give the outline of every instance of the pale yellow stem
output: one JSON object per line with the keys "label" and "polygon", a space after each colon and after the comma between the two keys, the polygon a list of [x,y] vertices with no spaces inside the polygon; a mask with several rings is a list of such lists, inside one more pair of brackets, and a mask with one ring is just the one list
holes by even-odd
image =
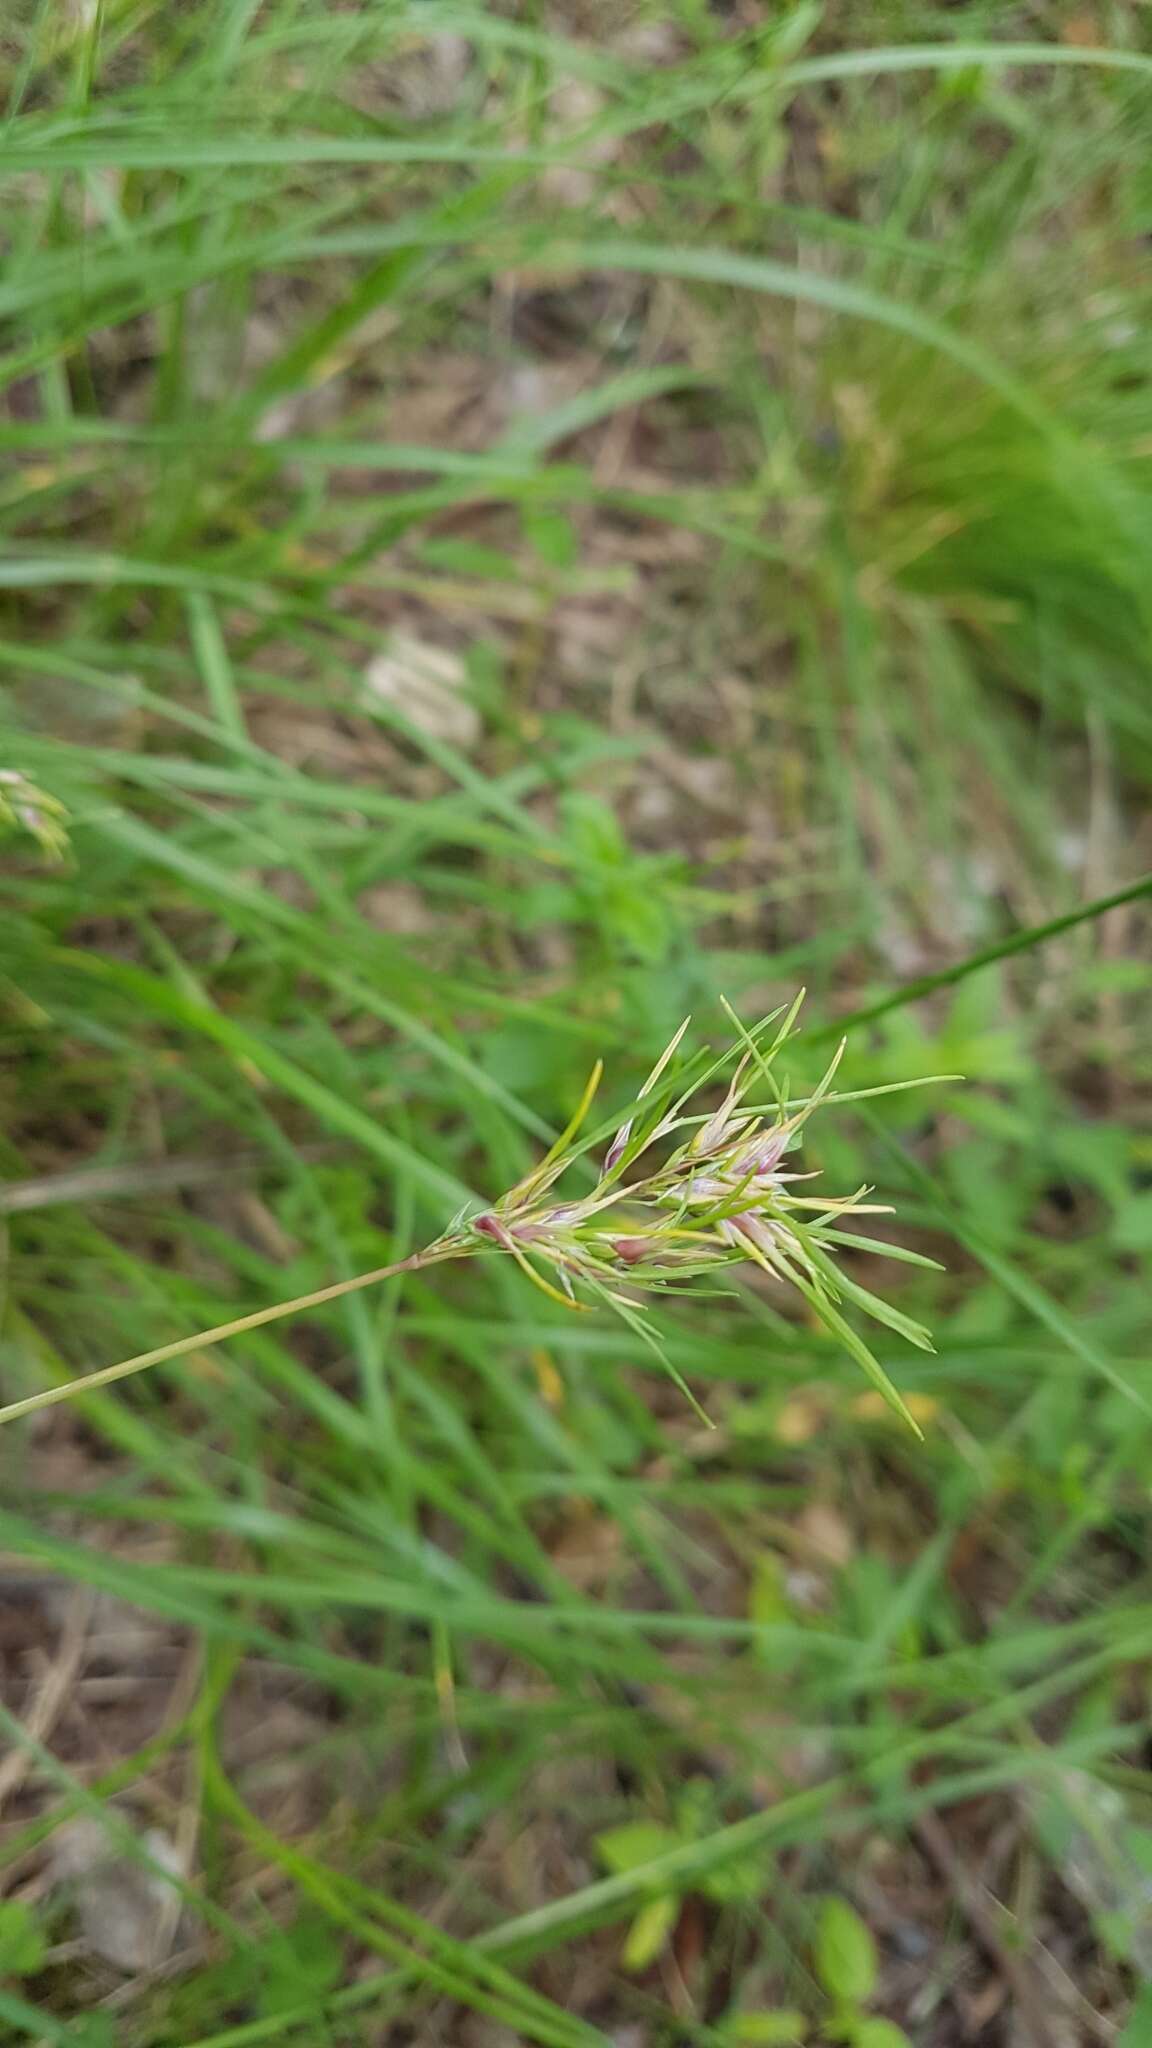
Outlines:
{"label": "pale yellow stem", "polygon": [[319,1306],[397,1276],[460,1255],[466,1248],[461,1240],[431,1246],[393,1264],[367,1272],[177,1340],[73,1380],[41,1391],[0,1408],[1,1424],[191,1352],[203,1350],[251,1330]]}

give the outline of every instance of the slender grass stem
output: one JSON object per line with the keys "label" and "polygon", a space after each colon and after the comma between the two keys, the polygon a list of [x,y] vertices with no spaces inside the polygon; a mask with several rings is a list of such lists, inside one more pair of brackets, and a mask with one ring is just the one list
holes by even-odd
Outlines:
{"label": "slender grass stem", "polygon": [[391,1265],[378,1268],[187,1336],[16,1401],[0,1409],[0,1425],[124,1378],[161,1363],[217,1345],[254,1329],[299,1314],[396,1277],[460,1255],[465,1247],[456,1241],[450,1246],[433,1245]]}

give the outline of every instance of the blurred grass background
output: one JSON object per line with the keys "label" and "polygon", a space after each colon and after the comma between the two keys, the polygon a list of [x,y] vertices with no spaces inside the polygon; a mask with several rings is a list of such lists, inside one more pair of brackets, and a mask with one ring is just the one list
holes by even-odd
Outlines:
{"label": "blurred grass background", "polygon": [[823,1121],[813,1163],[896,1201],[900,1235],[947,1269],[884,1268],[882,1284],[935,1330],[936,1357],[879,1347],[928,1436],[903,1435],[833,1345],[774,1294],[680,1303],[667,1344],[716,1426],[708,1432],[624,1328],[554,1310],[501,1261],[427,1274],[12,1426],[1,1435],[0,2039],[132,2048],[313,2044],[915,2043],[1009,2048],[1152,2039],[1152,1778],[1149,1773],[1152,1139],[1147,906],[1136,897],[1051,937],[1043,927],[1150,870],[1152,499],[1150,13],[1138,0],[1022,5],[560,5],[496,11],[438,0],[13,0],[1,28],[0,756],[69,808],[64,861],[15,830],[2,843],[2,1381],[6,1399],[403,1254],[519,1175],[566,1118],[598,1053],[622,1101],[688,1009],[714,1034],[721,991],[751,1016],[808,984],[812,1073],[849,1017],[854,1086],[946,1070],[967,1080]]}

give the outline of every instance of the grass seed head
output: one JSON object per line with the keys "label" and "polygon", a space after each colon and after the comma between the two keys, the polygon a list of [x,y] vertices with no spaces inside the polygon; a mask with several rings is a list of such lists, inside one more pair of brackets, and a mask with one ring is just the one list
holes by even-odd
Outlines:
{"label": "grass seed head", "polygon": [[[846,1219],[879,1212],[865,1186],[842,1196],[796,1192],[816,1177],[784,1170],[782,1161],[801,1146],[804,1126],[818,1107],[853,1097],[831,1092],[843,1044],[809,1097],[791,1104],[776,1081],[772,1067],[794,1030],[797,1002],[774,1037],[766,1037],[773,1017],[750,1033],[733,1015],[739,1035],[730,1052],[701,1071],[690,1061],[688,1086],[677,1096],[674,1061],[689,1023],[683,1023],[647,1078],[607,1147],[597,1182],[585,1196],[555,1204],[547,1199],[557,1178],[588,1155],[588,1141],[577,1142],[595,1091],[591,1083],[562,1138],[535,1170],[471,1225],[472,1232],[513,1256],[536,1285],[568,1306],[583,1307],[582,1291],[620,1308],[693,1275],[749,1263],[799,1293],[827,1326],[845,1342],[889,1400],[912,1420],[876,1360],[838,1310],[843,1295],[928,1349],[927,1332],[856,1285],[836,1264],[837,1233]],[[700,1089],[736,1062],[720,1106],[704,1113],[693,1108]],[[773,1096],[769,1105],[749,1100],[754,1087]]]}
{"label": "grass seed head", "polygon": [[20,769],[0,767],[0,825],[26,833],[34,839],[48,858],[57,862],[65,859],[69,846],[66,808],[60,800],[37,784]]}

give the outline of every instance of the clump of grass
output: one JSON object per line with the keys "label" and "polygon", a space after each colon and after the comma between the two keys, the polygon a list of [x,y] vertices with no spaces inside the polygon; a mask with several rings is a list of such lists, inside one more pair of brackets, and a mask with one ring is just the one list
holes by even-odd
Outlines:
{"label": "clump of grass", "polygon": [[[30,1705],[4,1732],[35,1764],[33,1819],[5,1835],[5,1890],[32,1842],[170,1760],[168,1788],[209,1845],[192,1883],[237,1956],[113,1994],[125,2048],[482,2025],[565,2048],[628,2030],[750,2039],[763,2005],[810,2006],[805,1888],[864,1859],[963,1979],[983,1964],[961,1927],[969,1886],[925,1884],[916,1830],[945,1814],[955,1868],[1000,1891],[1013,1814],[1029,1883],[1007,1890],[1030,1969],[1075,1938],[1083,1993],[1118,2026],[1130,1962],[1114,1869],[1073,1935],[1086,1840],[1147,1812],[1141,1511],[1149,1462],[1147,942],[1133,871],[1147,786],[1148,386],[1142,180],[1150,125],[1144,8],[1087,9],[1117,48],[1082,47],[1042,8],[1023,52],[993,7],[798,7],[740,37],[729,10],[670,8],[640,25],[474,12],[140,4],[24,9],[0,39],[5,146],[3,663],[14,725],[0,760],[69,803],[75,858],[53,866],[29,785],[7,782],[0,1032],[23,1060],[0,1165],[15,1181],[0,1369],[21,1392],[116,1357],[99,1382],[184,1356],[178,1430],[163,1387],[83,1401],[83,1427],[5,1436],[4,1554],[184,1625],[189,1659],[140,1756],[78,1696],[63,1756],[89,1731],[116,1770],[70,1782]],[[858,1190],[882,1145],[905,1220],[963,1247],[961,1273],[914,1305],[938,1338],[912,1406],[942,1419],[923,1451],[856,1398],[816,1323],[893,1312],[852,1292],[863,1188],[840,1214],[795,1180],[810,1129],[764,1026],[729,1107],[744,1038],[713,1068],[682,1039],[619,1129],[587,1099],[551,1165],[544,1117],[580,1094],[581,1062],[635,1045],[640,1073],[704,990],[725,985],[751,1017],[791,984],[840,1012],[860,1084],[959,1067],[979,1080],[923,1151],[832,1116],[817,1123],[829,1186]],[[474,757],[364,701],[382,625],[450,633],[485,721]],[[675,1943],[675,2016],[654,1984],[606,1988],[587,1931],[693,1890],[709,1904],[703,1957]],[[102,1986],[66,1943],[61,1964],[2,2012],[29,2039],[102,2028]],[[725,1388],[707,1445],[633,1369],[653,1344],[695,1385]],[[650,830],[666,750],[731,766],[731,797],[687,797]],[[583,1885],[580,1862],[611,1825],[649,1831],[642,1861]],[[302,1706],[320,1679],[322,1758],[263,1719],[271,1689]],[[268,1927],[268,1875],[309,1897],[315,1920]],[[253,1331],[227,1396],[203,1349]],[[351,1760],[387,1804],[345,1823]],[[810,1551],[809,1507],[841,1517],[836,1558]],[[384,903],[398,885],[436,927],[434,946]],[[544,1957],[557,2007],[514,1977]],[[256,1779],[233,1732],[259,1711]],[[428,2018],[426,1999],[450,1992],[477,2015]],[[682,1818],[703,1755],[715,1798]],[[296,1790],[263,1827],[270,1770]],[[130,1541],[142,1521],[167,1539],[153,1564]],[[796,1783],[765,1784],[792,1747],[806,1752]],[[593,815],[552,799],[596,780]],[[913,2030],[954,2029],[947,1996]],[[749,1279],[740,1314],[706,1297]],[[135,1359],[140,1327],[179,1340]]]}
{"label": "clump of grass", "polygon": [[[584,1165],[603,1132],[580,1141],[604,1068],[598,1059],[572,1118],[540,1162],[490,1209],[457,1218],[445,1233],[407,1258],[173,1342],[0,1408],[0,1423],[400,1275],[493,1251],[510,1255],[531,1281],[564,1307],[586,1309],[582,1291],[606,1303],[650,1344],[692,1403],[697,1404],[634,1297],[671,1292],[694,1278],[747,1262],[798,1291],[825,1326],[838,1336],[915,1433],[919,1428],[891,1381],[838,1306],[844,1297],[921,1348],[933,1349],[926,1329],[852,1280],[836,1265],[834,1249],[843,1246],[919,1260],[917,1255],[842,1230],[844,1219],[890,1211],[868,1200],[867,1186],[843,1196],[794,1193],[793,1184],[817,1177],[787,1170],[782,1162],[799,1147],[807,1122],[820,1105],[857,1098],[831,1091],[847,1042],[843,1040],[812,1093],[792,1101],[775,1067],[793,1033],[804,993],[782,1006],[749,1031],[725,1002],[736,1040],[714,1059],[703,1049],[678,1068],[675,1061],[692,1019],[685,1019],[661,1054],[611,1138],[593,1188],[584,1196],[558,1203],[544,1200],[567,1170]],[[695,1107],[704,1088],[730,1074],[721,1104],[708,1112]],[[747,1100],[757,1080],[771,1097],[766,1104]],[[918,1080],[861,1092],[880,1093],[923,1084]],[[653,1164],[653,1150],[667,1141],[672,1148]],[[541,1262],[557,1276],[558,1287],[539,1270]]]}

